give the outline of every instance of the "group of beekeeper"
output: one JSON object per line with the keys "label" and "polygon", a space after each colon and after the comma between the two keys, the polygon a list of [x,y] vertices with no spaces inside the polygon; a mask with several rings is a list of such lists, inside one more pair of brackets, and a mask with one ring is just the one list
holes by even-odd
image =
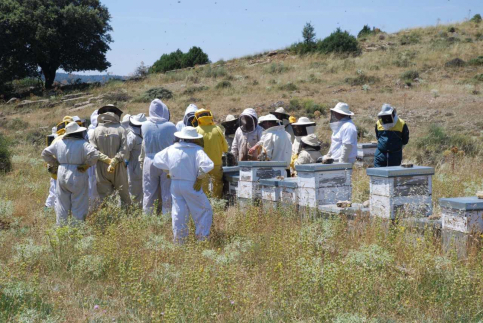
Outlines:
{"label": "group of beekeeper", "polygon": [[[172,123],[168,107],[158,98],[150,103],[148,117],[143,114],[122,116],[124,112],[114,105],[106,105],[92,113],[89,128],[80,118],[67,116],[55,127],[42,154],[52,176],[46,207],[55,208],[58,226],[69,222],[84,221],[88,213],[101,205],[106,198],[117,192],[122,206],[127,208],[132,204],[141,207],[146,214],[160,213],[171,214],[175,241],[183,243],[188,235],[188,222],[190,213],[195,223],[197,239],[203,240],[209,236],[213,212],[207,196],[222,198],[223,190],[223,164],[229,155],[235,162],[255,160],[285,162],[288,176],[295,176],[295,165],[323,162],[355,163],[357,154],[357,130],[352,118],[354,114],[346,103],[339,103],[331,110],[330,125],[332,132],[330,150],[322,156],[320,143],[315,133],[316,123],[305,116],[296,120],[281,107],[270,113],[259,118],[254,108],[245,109],[238,118],[229,115],[220,126],[216,125],[211,111],[191,104],[187,107],[183,119],[176,124]],[[390,166],[400,164],[402,159],[402,148],[409,141],[409,131],[404,121],[399,118],[394,108],[385,104],[378,116],[376,135],[379,141],[375,159],[375,167]]]}

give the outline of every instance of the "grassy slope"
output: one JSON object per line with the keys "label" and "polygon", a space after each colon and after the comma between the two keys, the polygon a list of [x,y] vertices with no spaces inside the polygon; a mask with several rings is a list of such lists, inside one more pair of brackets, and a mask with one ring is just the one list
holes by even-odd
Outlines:
{"label": "grassy slope", "polygon": [[[145,218],[135,209],[128,218],[112,204],[91,216],[88,227],[77,229],[56,229],[54,213],[41,211],[48,187],[48,177],[39,158],[42,145],[32,145],[36,132],[43,133],[70,112],[67,104],[53,109],[14,110],[10,105],[0,107],[5,118],[0,125],[0,131],[13,140],[14,172],[0,178],[0,220],[10,222],[10,229],[0,231],[0,321],[11,320],[110,321],[114,318],[122,321],[191,320],[317,321],[322,320],[361,321],[365,319],[435,321],[482,320],[483,272],[480,253],[466,261],[458,261],[450,255],[443,255],[431,234],[417,238],[402,225],[388,232],[377,224],[362,221],[353,225],[357,230],[346,230],[347,223],[338,220],[317,222],[292,216],[290,211],[261,213],[257,208],[243,215],[234,210],[216,210],[213,239],[205,244],[190,243],[182,248],[171,245],[170,219]],[[480,83],[473,81],[475,75],[483,73],[483,67],[444,68],[444,63],[457,57],[467,61],[483,53],[483,42],[475,40],[483,31],[483,25],[465,24],[455,25],[460,42],[450,44],[441,32],[447,32],[448,26],[413,29],[379,39],[379,35],[364,42],[365,49],[385,46],[385,50],[365,51],[361,57],[344,59],[316,56],[296,57],[282,52],[274,57],[254,56],[212,65],[210,74],[205,67],[163,75],[154,75],[140,83],[113,83],[91,92],[98,94],[123,92],[134,99],[152,87],[164,86],[174,92],[174,98],[167,102],[174,120],[180,120],[186,106],[194,100],[198,106],[212,109],[219,121],[228,113],[239,114],[245,107],[256,107],[264,115],[276,101],[309,100],[330,107],[339,101],[347,101],[356,113],[356,123],[370,132],[365,140],[370,140],[375,116],[383,102],[392,103],[409,124],[412,134],[412,142],[406,151],[407,160],[422,150],[414,145],[415,139],[424,135],[430,123],[442,124],[450,134],[461,133],[480,141],[482,125],[480,116],[483,100]],[[434,182],[434,197],[469,195],[483,186],[483,168],[477,159],[459,156],[454,172],[448,163],[440,163]],[[362,170],[354,174],[354,198],[360,201],[367,199],[368,183]],[[379,78],[366,92],[359,86],[349,86],[344,79],[362,74]],[[147,103],[136,103],[132,100],[117,102],[128,113],[147,113]],[[421,79],[406,89],[399,75],[408,70],[418,70]],[[326,117],[318,119],[318,134],[327,144],[329,135]],[[192,86],[208,86],[208,90],[191,94],[182,93]],[[419,39],[419,43],[408,45],[399,44],[405,36]],[[221,80],[230,80],[232,88],[215,89]],[[289,81],[297,87],[295,91],[280,90]],[[89,117],[91,110],[75,112],[82,117]],[[21,119],[29,124],[13,123],[13,119]],[[207,78],[215,71],[224,76]],[[304,111],[292,111],[297,117],[304,115]],[[465,43],[465,38],[472,38],[475,42]]]}

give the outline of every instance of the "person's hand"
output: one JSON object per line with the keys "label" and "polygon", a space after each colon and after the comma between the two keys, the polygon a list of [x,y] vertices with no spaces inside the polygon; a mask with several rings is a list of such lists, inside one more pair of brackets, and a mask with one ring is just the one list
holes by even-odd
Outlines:
{"label": "person's hand", "polygon": [[111,160],[111,161],[109,165],[107,170],[109,174],[110,173],[114,173],[116,167],[119,162],[116,158],[112,159]]}
{"label": "person's hand", "polygon": [[249,149],[248,153],[251,155],[253,155],[256,151],[258,149],[258,145],[257,145],[253,146],[253,147]]}
{"label": "person's hand", "polygon": [[202,186],[202,180],[201,178],[197,178],[193,186],[193,189],[196,191],[200,191]]}
{"label": "person's hand", "polygon": [[77,170],[81,173],[85,173],[88,169],[91,166],[84,164],[83,165],[79,165],[77,168]]}

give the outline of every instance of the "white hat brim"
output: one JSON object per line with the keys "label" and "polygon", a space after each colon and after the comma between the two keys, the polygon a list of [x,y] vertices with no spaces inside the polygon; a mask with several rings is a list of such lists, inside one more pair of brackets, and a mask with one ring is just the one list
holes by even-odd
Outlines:
{"label": "white hat brim", "polygon": [[175,132],[174,135],[175,136],[178,138],[183,139],[199,139],[203,138],[203,136],[199,134],[198,133],[197,137],[192,137],[183,135],[183,133],[181,132]]}
{"label": "white hat brim", "polygon": [[312,122],[312,121],[310,122],[303,122],[299,123],[299,122],[292,123],[292,125],[298,126],[309,125],[316,125],[316,122]]}
{"label": "white hat brim", "polygon": [[65,133],[65,135],[67,135],[81,132],[89,130],[87,128],[83,127],[79,127],[76,131],[68,132]]}
{"label": "white hat brim", "polygon": [[354,113],[350,111],[348,112],[350,113],[347,113],[343,111],[333,108],[331,108],[330,111],[333,111],[340,114],[348,116],[354,116]]}
{"label": "white hat brim", "polygon": [[147,119],[143,121],[138,121],[134,119],[131,117],[129,121],[133,124],[136,125],[140,126],[141,125],[145,122],[148,121]]}

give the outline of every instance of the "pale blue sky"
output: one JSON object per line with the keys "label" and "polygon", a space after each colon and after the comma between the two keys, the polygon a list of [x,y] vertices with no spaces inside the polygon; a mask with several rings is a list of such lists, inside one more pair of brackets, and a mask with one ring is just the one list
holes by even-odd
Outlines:
{"label": "pale blue sky", "polygon": [[200,46],[214,62],[220,59],[228,59],[273,49],[283,48],[301,39],[301,30],[306,22],[310,22],[314,25],[318,38],[325,37],[338,27],[355,34],[366,24],[378,27],[387,32],[394,32],[401,29],[420,26],[435,25],[439,19],[441,23],[461,21],[477,13],[483,14],[483,0],[346,0],[332,1],[300,0],[296,1],[282,0],[251,0],[239,1],[217,0],[101,0],[109,9],[112,16],[113,36],[114,41],[107,56],[112,65],[108,72],[121,75],[129,75],[142,61],[151,66],[161,55],[179,49],[186,51],[192,46]]}

